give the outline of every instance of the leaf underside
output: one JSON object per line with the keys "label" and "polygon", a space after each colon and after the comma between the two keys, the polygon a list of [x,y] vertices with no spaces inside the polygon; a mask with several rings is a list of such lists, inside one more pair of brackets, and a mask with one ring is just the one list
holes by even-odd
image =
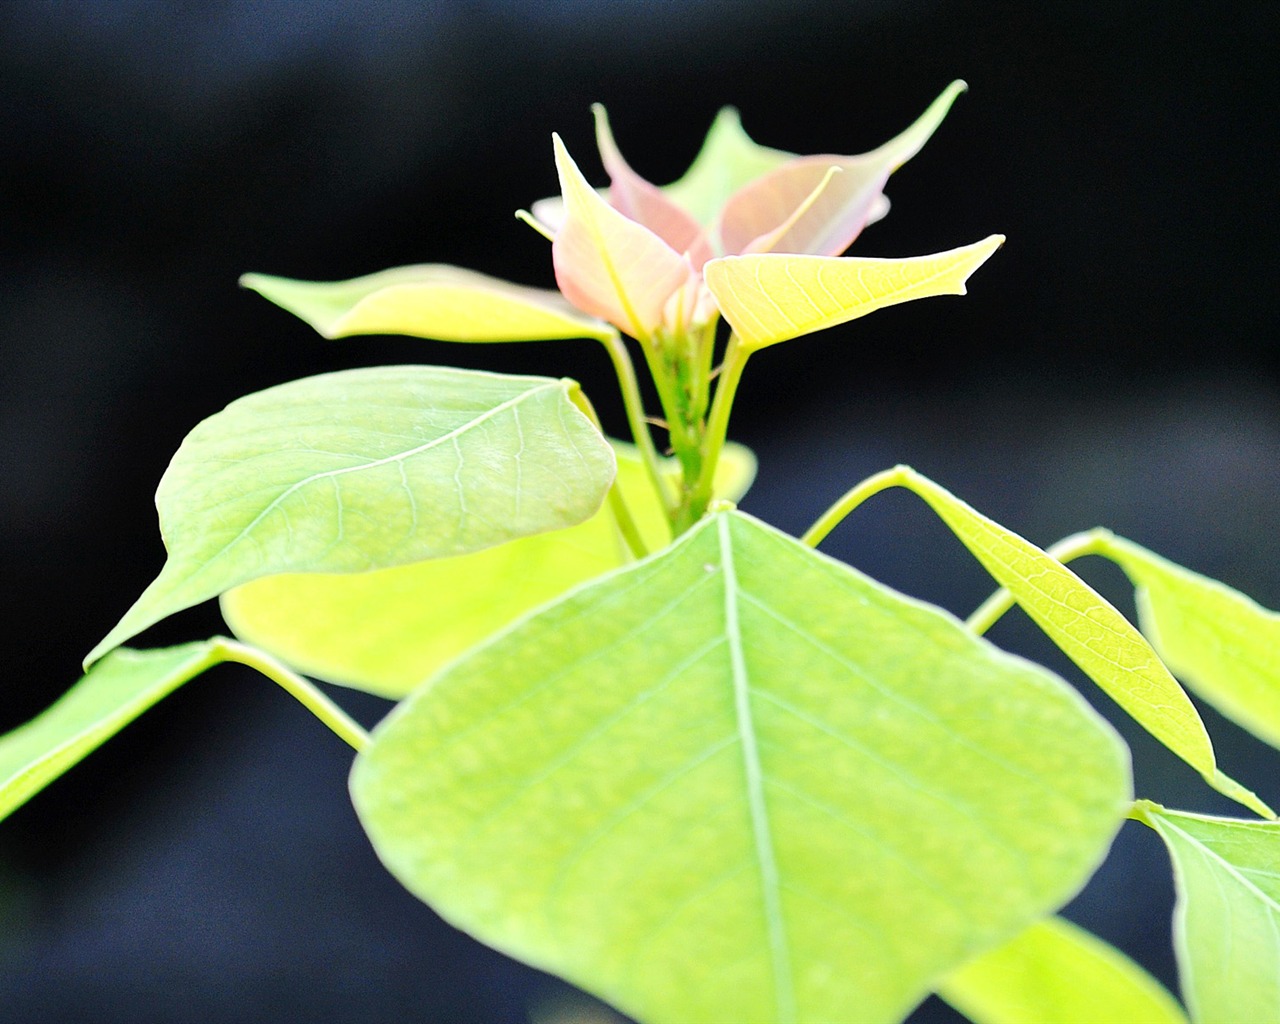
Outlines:
{"label": "leaf underside", "polygon": [[242,398],[196,427],[183,442],[160,483],[156,501],[169,558],[159,576],[86,660],[90,661],[160,619],[252,579],[283,572],[358,572],[481,550],[511,539],[582,523],[598,510],[615,473],[613,450],[573,402],[574,382],[536,377],[517,377],[436,367],[404,366],[344,371],[296,381]]}
{"label": "leaf underside", "polygon": [[305,321],[327,338],[372,334],[398,334],[457,342],[489,342],[556,339],[582,337],[608,339],[613,329],[572,307],[558,292],[521,286],[466,269],[445,265],[415,265],[399,267],[349,280],[333,282],[309,282],[258,274],[244,274],[241,284]]}
{"label": "leaf underside", "polygon": [[1184,997],[1197,1024],[1234,1024],[1280,1020],[1280,823],[1245,821],[1183,813],[1147,806],[1142,817],[1163,837],[1173,861],[1178,900],[1174,921],[1174,939]]}
{"label": "leaf underside", "polygon": [[943,971],[1009,937],[1067,899],[1096,866],[1128,805],[1128,753],[1109,727],[1052,673],[998,651],[941,611],[903,597],[737,512],[719,512],[653,558],[579,589],[451,665],[392,712],[352,771],[353,800],[379,854],[397,877],[450,921],[500,949],[559,974],[647,1021],[894,1021],[908,1012]]}
{"label": "leaf underside", "polygon": [[799,255],[780,253],[724,257],[707,263],[703,274],[722,314],[748,349],[755,350],[853,320],[889,305],[927,297],[965,294],[965,281],[1004,242],[1003,236],[993,235],[978,243],[937,254],[901,259]]}

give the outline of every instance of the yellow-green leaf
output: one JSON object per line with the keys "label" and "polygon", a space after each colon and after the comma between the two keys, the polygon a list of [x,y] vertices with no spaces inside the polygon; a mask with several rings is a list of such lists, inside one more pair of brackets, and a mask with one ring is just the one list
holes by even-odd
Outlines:
{"label": "yellow-green leaf", "polygon": [[983,241],[943,253],[904,259],[811,256],[776,253],[724,257],[708,262],[704,270],[706,283],[724,316],[750,351],[856,319],[883,307],[920,298],[949,294],[964,295],[966,279],[1004,242],[1003,236],[993,235]]}
{"label": "yellow-green leaf", "polygon": [[1178,898],[1174,916],[1174,944],[1178,959],[1183,996],[1197,1024],[1250,1024],[1280,1021],[1280,823],[1237,820],[1168,810],[1140,800],[1135,816],[1156,830],[1167,845],[1173,865]]}
{"label": "yellow-green leaf", "polygon": [[575,525],[596,514],[616,472],[613,451],[573,400],[574,381],[502,375],[437,367],[401,366],[344,371],[295,381],[243,397],[197,426],[185,439],[159,484],[156,501],[168,556],[161,573],[88,658],[90,662],[160,619],[254,579],[283,572],[363,572],[481,550],[516,538]]}
{"label": "yellow-green leaf", "polygon": [[446,919],[492,945],[591,990],[638,1019],[663,1024],[850,1022],[885,1024],[901,1019],[943,972],[1010,938],[1070,897],[1096,867],[1130,804],[1129,754],[1112,729],[1063,681],[1039,666],[1000,651],[936,608],[912,601],[736,511],[713,512],[661,553],[575,590],[444,668],[383,721],[354,766],[350,788],[362,822],[387,868]]}
{"label": "yellow-green leaf", "polygon": [[[520,539],[478,553],[357,574],[283,574],[252,581],[221,596],[223,616],[237,636],[309,675],[398,700],[441,666],[535,607],[561,595],[571,587],[625,564],[630,559],[620,542],[608,502],[594,517],[579,526]],[[656,551],[671,541],[666,518],[635,447],[615,442],[618,467],[617,483],[647,546]],[[732,501],[742,497],[754,476],[755,458],[743,446],[727,445],[718,464],[714,494]],[[678,477],[678,465],[670,466],[672,477]]]}
{"label": "yellow-green leaf", "polygon": [[1135,585],[1140,626],[1164,661],[1196,694],[1243,727],[1274,746],[1280,746],[1280,614],[1264,608],[1245,595],[1217,581],[1185,569],[1133,543],[1110,534],[1102,534],[1097,551],[1119,564]]}
{"label": "yellow-green leaf", "polygon": [[1161,984],[1119,950],[1089,932],[1061,918],[1050,918],[1031,926],[1013,940],[981,956],[943,979],[937,993],[976,1024],[1186,1024],[1187,1018],[1180,1005]]}
{"label": "yellow-green leaf", "polygon": [[1249,791],[1221,773],[1217,767],[1213,747],[1197,710],[1144,637],[1112,606],[1069,569],[1027,540],[979,513],[935,483],[906,467],[900,468],[900,482],[924,499],[997,581],[1008,590],[1027,613],[1065,653],[1119,705],[1157,739],[1202,774],[1212,787],[1266,816],[1272,816],[1270,809]]}
{"label": "yellow-green leaf", "polygon": [[445,265],[417,265],[396,268],[349,280],[334,282],[309,282],[258,274],[244,274],[240,283],[304,320],[326,338],[373,334],[396,334],[456,342],[493,342],[583,337],[607,339],[613,332],[609,326],[571,306],[557,291],[521,286],[466,269]]}
{"label": "yellow-green leaf", "polygon": [[93,666],[85,676],[53,705],[26,724],[0,738],[0,819],[6,816],[183,683],[222,660],[215,640],[156,650],[140,651],[124,648],[116,650]]}

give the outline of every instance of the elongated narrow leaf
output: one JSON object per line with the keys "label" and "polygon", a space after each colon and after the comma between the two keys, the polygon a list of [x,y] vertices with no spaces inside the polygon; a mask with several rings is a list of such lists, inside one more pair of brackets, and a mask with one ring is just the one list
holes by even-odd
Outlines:
{"label": "elongated narrow leaf", "polygon": [[615,210],[590,187],[557,135],[554,139],[556,161],[565,207],[565,218],[552,246],[557,283],[565,296],[578,308],[612,323],[633,337],[644,340],[662,323],[664,306],[672,295],[697,277],[689,261],[650,230]]}
{"label": "elongated narrow leaf", "polygon": [[561,975],[646,1021],[894,1021],[907,1012],[941,972],[1012,936],[1071,895],[1097,865],[1129,804],[1128,754],[1113,732],[1068,685],[1038,666],[1004,654],[937,609],[903,597],[740,513],[719,511],[658,555],[578,589],[447,668],[391,714],[352,771],[352,797],[376,848],[393,873],[449,920],[500,949]]}
{"label": "elongated narrow leaf", "polygon": [[[482,552],[359,574],[287,574],[258,579],[222,595],[223,615],[236,635],[309,675],[394,698],[403,697],[444,664],[527,612],[577,585],[629,562],[607,503],[590,521],[568,529],[519,539]],[[635,448],[617,443],[618,483],[647,546],[655,551],[670,542],[670,528]],[[743,447],[729,444],[721,455],[715,489],[716,496],[737,501],[754,476],[755,458]]]}
{"label": "elongated narrow leaf", "polygon": [[982,515],[931,480],[906,467],[901,467],[903,484],[921,497],[1062,651],[1146,730],[1203,775],[1213,788],[1261,813],[1272,816],[1265,803],[1217,769],[1212,743],[1193,704],[1148,643],[1117,610],[1065,566],[1022,537]]}
{"label": "elongated narrow leaf", "polygon": [[1178,1003],[1159,982],[1116,948],[1062,918],[1050,918],[1032,926],[1011,941],[983,955],[948,976],[938,990],[939,995],[976,1024],[1186,1024],[1187,1017]]}
{"label": "elongated narrow leaf", "polygon": [[1280,1020],[1280,823],[1233,820],[1171,811],[1143,802],[1139,815],[1163,837],[1173,862],[1178,899],[1174,920],[1174,937],[1183,994],[1196,1024],[1237,1024]]}
{"label": "elongated narrow leaf", "polygon": [[704,228],[713,225],[729,197],[744,185],[795,158],[795,154],[758,145],[744,132],[738,111],[731,107],[724,107],[717,115],[694,162],[679,180],[664,187],[663,192],[691,214]]}
{"label": "elongated narrow leaf", "polygon": [[708,262],[704,270],[706,283],[726,319],[749,349],[758,349],[861,317],[886,306],[921,298],[947,294],[965,295],[965,280],[1004,242],[1003,236],[993,235],[981,242],[935,255],[902,259],[809,256],[778,253],[725,257]]}
{"label": "elongated narrow leaf", "polygon": [[1140,626],[1167,665],[1199,696],[1246,729],[1275,746],[1280,746],[1280,614],[1265,609],[1238,591],[1175,564],[1127,540],[1108,535],[1098,551],[1118,563],[1135,585]]}
{"label": "elongated narrow leaf", "polygon": [[521,286],[466,269],[445,265],[417,265],[396,268],[349,280],[334,282],[309,282],[258,274],[244,274],[240,283],[301,318],[327,338],[372,334],[395,334],[457,342],[491,342],[556,339],[581,337],[606,339],[614,333],[608,325],[575,309],[556,291]]}
{"label": "elongated narrow leaf", "polygon": [[220,661],[215,642],[200,642],[164,649],[145,651],[118,649],[96,664],[71,690],[36,718],[0,738],[0,818],[5,817],[182,684]]}
{"label": "elongated narrow leaf", "polygon": [[574,382],[410,365],[347,371],[300,380],[242,398],[197,426],[184,441],[160,483],[156,501],[169,558],[159,576],[89,657],[90,661],[160,619],[252,579],[283,572],[358,572],[481,550],[511,539],[580,523],[597,512],[615,472],[612,449],[573,403]]}

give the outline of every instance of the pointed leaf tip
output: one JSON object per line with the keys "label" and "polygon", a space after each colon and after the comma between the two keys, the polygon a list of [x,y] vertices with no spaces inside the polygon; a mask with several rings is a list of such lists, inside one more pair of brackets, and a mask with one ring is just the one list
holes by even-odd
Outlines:
{"label": "pointed leaf tip", "polygon": [[781,254],[777,253],[726,257],[709,262],[705,269],[706,282],[721,311],[747,347],[754,350],[853,320],[883,307],[920,298],[949,294],[965,295],[967,279],[1004,243],[1004,235],[993,235],[977,243],[941,253],[904,259],[884,259]]}

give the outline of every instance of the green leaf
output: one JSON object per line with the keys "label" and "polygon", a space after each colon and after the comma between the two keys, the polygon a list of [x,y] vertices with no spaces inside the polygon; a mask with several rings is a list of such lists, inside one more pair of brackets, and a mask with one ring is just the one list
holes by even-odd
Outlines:
{"label": "green leaf", "polygon": [[936,608],[910,600],[742,514],[711,514],[664,552],[574,591],[443,670],[388,717],[352,771],[353,800],[380,856],[397,877],[450,921],[496,947],[593,991],[643,1021],[893,1021],[907,1013],[941,972],[1010,937],[1072,895],[1096,867],[1129,804],[1128,756],[1117,736],[1070,687],[1047,671],[997,650]]}
{"label": "green leaf", "polygon": [[948,975],[938,989],[939,995],[976,1024],[1157,1024],[1187,1024],[1181,1007],[1162,985],[1120,951],[1090,933],[1059,917],[1036,923],[1012,940]]}
{"label": "green leaf", "polygon": [[309,282],[258,274],[245,274],[239,283],[307,322],[326,338],[373,334],[396,334],[458,342],[493,342],[587,337],[606,339],[614,333],[607,324],[581,313],[555,291],[517,285],[470,270],[446,265],[413,265],[337,282]]}
{"label": "green leaf", "polygon": [[39,716],[0,738],[0,819],[5,817],[182,684],[222,660],[214,640],[149,651],[118,649],[97,663],[72,689]]}
{"label": "green leaf", "polygon": [[849,321],[889,305],[944,294],[964,295],[966,279],[992,255],[1005,239],[994,234],[981,242],[929,256],[900,259],[798,255],[775,253],[724,257],[708,262],[704,269],[706,284],[721,311],[747,349],[752,351]]}
{"label": "green leaf", "polygon": [[1171,811],[1142,800],[1136,809],[1139,819],[1153,827],[1165,841],[1173,862],[1178,901],[1174,918],[1174,937],[1184,997],[1197,1024],[1237,1024],[1280,1020],[1280,823],[1235,820]]}
{"label": "green leaf", "polygon": [[1140,626],[1169,668],[1203,699],[1250,732],[1274,746],[1280,746],[1280,614],[1265,609],[1240,592],[1177,565],[1133,543],[1110,534],[1102,534],[1097,552],[1117,562],[1135,585]]}
{"label": "green leaf", "polygon": [[1264,802],[1218,770],[1212,744],[1196,708],[1142,635],[1112,606],[1069,569],[1026,540],[971,508],[945,489],[905,466],[901,468],[901,481],[929,505],[1001,585],[1007,588],[1024,610],[1071,660],[1144,728],[1195,769],[1220,792],[1269,817],[1274,816]]}
{"label": "green leaf", "polygon": [[682,178],[662,189],[664,193],[692,215],[703,227],[709,227],[715,222],[728,198],[742,186],[795,158],[795,154],[758,145],[749,138],[743,129],[738,111],[731,107],[725,107],[718,113],[695,160]]}
{"label": "green leaf", "polygon": [[[577,585],[629,562],[607,503],[592,519],[573,528],[520,539],[479,553],[360,574],[285,574],[256,580],[225,593],[220,600],[224,617],[238,637],[271,653],[308,675],[399,700],[444,664],[529,611]],[[654,551],[670,542],[670,529],[636,448],[614,441],[618,465],[617,481],[645,543]],[[726,446],[718,465],[715,496],[737,501],[747,489],[754,474],[755,458],[742,446]],[[670,474],[678,479],[679,466],[672,460]]]}
{"label": "green leaf", "polygon": [[615,472],[612,450],[573,400],[577,385],[571,381],[501,375],[434,367],[404,366],[345,371],[296,381],[242,398],[196,427],[186,438],[160,482],[156,500],[169,557],[161,573],[86,661],[91,661],[158,620],[252,579],[283,572],[358,572],[476,551],[522,536],[575,525],[597,512]]}

